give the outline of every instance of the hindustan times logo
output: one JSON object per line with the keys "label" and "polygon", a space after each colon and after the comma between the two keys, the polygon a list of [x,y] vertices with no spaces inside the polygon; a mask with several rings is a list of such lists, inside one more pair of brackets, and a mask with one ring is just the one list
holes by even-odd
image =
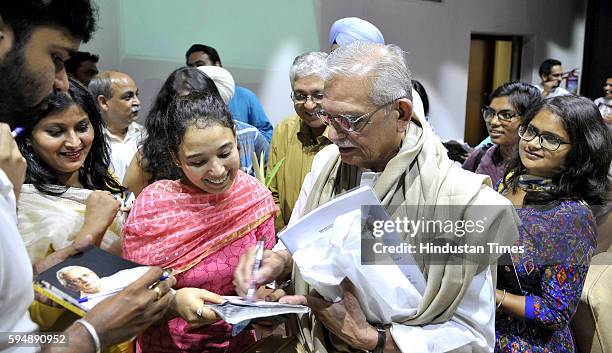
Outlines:
{"label": "hindustan times logo", "polygon": [[377,238],[381,237],[386,233],[403,233],[408,235],[413,238],[419,233],[436,233],[453,234],[458,237],[462,237],[466,234],[473,233],[483,233],[485,230],[485,222],[487,218],[475,221],[473,220],[427,220],[423,217],[416,220],[404,218],[404,219],[397,218],[395,221],[391,220],[376,220],[372,222],[372,235]]}
{"label": "hindustan times logo", "polygon": [[373,244],[372,249],[375,254],[463,254],[496,254],[501,255],[507,253],[514,253],[523,254],[525,250],[523,245],[501,245],[495,242],[489,242],[484,245],[479,245],[457,244],[448,243],[440,245],[429,242],[416,244],[410,244],[405,242],[395,245],[386,245],[378,242]]}

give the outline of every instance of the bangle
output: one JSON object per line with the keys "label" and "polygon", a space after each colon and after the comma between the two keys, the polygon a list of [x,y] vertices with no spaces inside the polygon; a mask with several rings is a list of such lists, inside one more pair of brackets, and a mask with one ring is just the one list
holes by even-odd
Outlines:
{"label": "bangle", "polygon": [[100,353],[101,349],[101,347],[99,337],[94,327],[88,322],[83,318],[80,319],[76,321],[86,328],[90,335],[94,343],[96,353]]}
{"label": "bangle", "polygon": [[506,296],[506,292],[507,293],[505,289],[504,288],[502,298],[496,308],[497,311],[501,306]]}

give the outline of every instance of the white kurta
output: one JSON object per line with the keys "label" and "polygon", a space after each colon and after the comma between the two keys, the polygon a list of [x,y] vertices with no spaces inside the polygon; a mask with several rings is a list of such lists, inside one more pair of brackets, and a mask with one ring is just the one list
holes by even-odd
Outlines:
{"label": "white kurta", "polygon": [[[391,328],[391,332],[396,345],[404,352],[434,353],[451,351],[460,352],[492,352],[495,344],[495,333],[494,329],[495,319],[495,288],[490,269],[475,275],[454,315],[447,323],[421,326],[410,326],[394,323]],[[336,145],[330,145],[321,150],[314,158],[311,170],[306,176],[288,225],[295,223],[304,215],[304,209],[309,195],[319,175],[334,151]],[[476,201],[475,204],[486,204],[487,194],[496,192],[489,188],[484,188],[481,202]],[[278,251],[286,249],[282,242],[278,242],[273,250]]]}
{"label": "white kurta", "polygon": [[111,150],[111,166],[119,182],[122,183],[128,167],[132,160],[134,155],[138,149],[138,147],[142,140],[146,137],[146,133],[144,127],[134,121],[129,126],[125,137],[122,139],[112,134],[105,128],[104,131]]}
{"label": "white kurta", "polygon": [[[571,95],[571,93],[566,89],[560,86],[552,90],[548,96],[546,97],[549,98],[560,96]],[[544,87],[540,84],[536,84],[538,85],[534,85],[540,92],[544,92]]]}
{"label": "white kurta", "polygon": [[[22,240],[17,228],[16,205],[12,185],[5,173],[0,168],[0,332],[33,332],[37,330],[37,326],[32,322],[29,316],[28,308],[34,299],[34,293],[32,285],[33,274],[31,264]],[[14,347],[6,341],[8,337],[1,335],[0,340],[0,352],[35,352],[38,348],[30,347]]]}

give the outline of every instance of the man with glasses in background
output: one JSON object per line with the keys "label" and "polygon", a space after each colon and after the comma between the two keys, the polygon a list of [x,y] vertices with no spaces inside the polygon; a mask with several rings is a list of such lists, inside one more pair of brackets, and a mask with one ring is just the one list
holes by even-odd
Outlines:
{"label": "man with glasses in background", "polygon": [[274,130],[269,154],[267,175],[271,174],[274,167],[282,160],[282,164],[272,179],[269,186],[280,212],[275,221],[276,230],[279,231],[287,225],[294,205],[298,198],[301,186],[305,176],[310,170],[315,154],[331,142],[327,137],[327,128],[315,114],[323,97],[323,84],[322,73],[325,65],[326,53],[316,52],[308,52],[296,57],[290,70],[290,80],[292,87],[292,92],[291,96],[296,114],[285,119],[278,124]]}
{"label": "man with glasses in background", "polygon": [[[328,135],[333,144],[324,148],[315,156],[310,173],[306,176],[289,223],[293,224],[309,212],[344,192],[361,185],[370,184],[392,219],[408,219],[419,215],[427,220],[438,215],[431,205],[452,205],[458,215],[450,217],[455,221],[464,222],[469,208],[473,205],[484,205],[493,210],[490,227],[498,232],[485,232],[504,245],[513,244],[517,237],[517,225],[515,215],[509,201],[491,189],[489,178],[465,171],[448,158],[443,145],[422,116],[413,115],[411,79],[403,51],[398,46],[373,43],[355,42],[334,50],[327,59],[324,81],[324,94],[317,116],[329,128]],[[427,256],[418,265],[426,279],[426,289],[411,318],[395,315],[392,323],[368,322],[352,284],[345,280],[340,285],[343,300],[333,303],[309,292],[288,250],[279,242],[273,250],[265,251],[260,269],[254,281],[263,284],[273,281],[282,282],[291,276],[296,295],[281,297],[280,302],[309,305],[313,315],[303,315],[293,325],[296,336],[294,350],[287,349],[292,343],[288,342],[281,352],[348,352],[356,349],[373,352],[444,352],[448,351],[491,352],[494,347],[494,320],[495,316],[493,270],[490,265],[458,264],[449,260],[431,262]],[[241,259],[235,273],[235,282],[238,293],[245,293],[249,286],[255,253],[252,248]],[[481,243],[483,238],[465,236],[466,243]],[[396,282],[394,278],[378,278],[371,280]],[[410,236],[403,241],[416,242]]]}

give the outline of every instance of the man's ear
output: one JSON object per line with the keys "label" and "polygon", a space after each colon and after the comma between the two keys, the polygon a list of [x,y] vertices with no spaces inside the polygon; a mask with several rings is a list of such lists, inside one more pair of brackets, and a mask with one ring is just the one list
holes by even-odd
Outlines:
{"label": "man's ear", "polygon": [[410,121],[412,117],[413,108],[412,103],[408,98],[402,98],[397,101],[398,106],[397,110],[399,114],[398,121],[398,132],[405,132]]}
{"label": "man's ear", "polygon": [[108,102],[106,97],[103,95],[98,95],[97,100],[99,106],[101,111],[106,112],[109,110]]}

